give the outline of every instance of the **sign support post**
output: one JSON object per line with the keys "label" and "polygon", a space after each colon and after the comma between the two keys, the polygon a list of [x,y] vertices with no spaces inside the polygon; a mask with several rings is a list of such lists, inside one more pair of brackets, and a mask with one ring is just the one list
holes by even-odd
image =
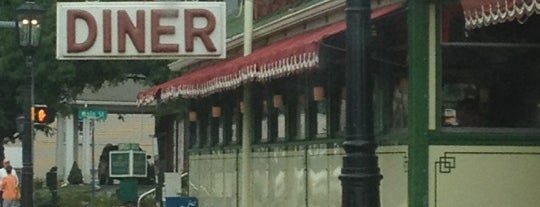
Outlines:
{"label": "sign support post", "polygon": [[[78,111],[78,119],[83,121],[83,128],[84,140],[83,149],[87,149],[84,154],[91,154],[91,166],[89,170],[91,175],[91,179],[90,183],[92,186],[92,195],[90,201],[90,206],[94,207],[94,200],[96,192],[96,188],[95,175],[96,171],[95,166],[95,120],[104,120],[107,118],[108,112],[104,110],[90,109],[85,108]],[[91,146],[91,153],[86,153],[88,146],[84,146],[87,142]],[[88,159],[81,165],[83,166],[87,166]],[[90,133],[90,136],[87,134]]]}

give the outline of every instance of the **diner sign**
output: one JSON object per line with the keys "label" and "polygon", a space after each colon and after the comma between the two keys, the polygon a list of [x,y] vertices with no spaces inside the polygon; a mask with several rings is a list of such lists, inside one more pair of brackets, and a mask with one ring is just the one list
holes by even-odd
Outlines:
{"label": "diner sign", "polygon": [[226,52],[226,11],[224,2],[167,2],[65,2],[57,3],[57,59],[175,59],[181,57],[208,58],[225,58]]}

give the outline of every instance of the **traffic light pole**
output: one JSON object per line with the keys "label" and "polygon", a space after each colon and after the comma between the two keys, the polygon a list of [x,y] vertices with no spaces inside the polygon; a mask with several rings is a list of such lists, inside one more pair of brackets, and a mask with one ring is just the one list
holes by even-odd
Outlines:
{"label": "traffic light pole", "polygon": [[24,109],[22,110],[25,112],[26,118],[23,136],[22,139],[22,149],[23,153],[22,158],[23,163],[22,174],[22,179],[20,183],[22,184],[22,195],[21,206],[28,207],[33,207],[33,141],[34,133],[33,128],[33,124],[31,110],[34,104],[34,75],[31,55],[27,55],[25,61],[26,69],[28,73],[30,81],[29,86],[27,90],[28,94],[25,98],[25,104],[23,104]]}

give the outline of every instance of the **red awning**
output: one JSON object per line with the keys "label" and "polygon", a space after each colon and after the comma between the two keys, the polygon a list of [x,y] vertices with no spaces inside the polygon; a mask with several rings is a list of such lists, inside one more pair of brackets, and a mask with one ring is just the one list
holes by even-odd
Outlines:
{"label": "red awning", "polygon": [[[174,98],[180,96],[185,98],[200,97],[206,96],[214,93],[239,87],[243,82],[254,81],[263,82],[269,80],[292,75],[318,68],[319,61],[318,57],[319,43],[325,38],[336,34],[345,31],[346,27],[345,21],[341,21],[336,23],[303,33],[258,49],[249,55],[225,61],[199,69],[139,93],[137,97],[140,104],[146,104],[154,101],[159,92],[160,98],[164,100]],[[372,19],[377,19],[402,7],[401,4],[395,4],[372,10]]]}
{"label": "red awning", "polygon": [[466,29],[472,29],[516,20],[523,20],[536,13],[540,13],[540,2],[537,0],[461,0],[462,4],[466,23]]}

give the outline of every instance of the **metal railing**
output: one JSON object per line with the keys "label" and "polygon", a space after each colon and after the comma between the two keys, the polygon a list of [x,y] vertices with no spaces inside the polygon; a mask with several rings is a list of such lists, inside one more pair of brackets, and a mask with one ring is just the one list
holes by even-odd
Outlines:
{"label": "metal railing", "polygon": [[[140,206],[142,201],[145,197],[154,193],[155,193],[157,187],[153,188],[145,192],[139,196],[137,203],[137,207],[142,207]],[[181,174],[181,179],[189,174],[187,173],[189,172],[184,172],[186,173]]]}
{"label": "metal railing", "polygon": [[143,201],[143,198],[155,192],[156,190],[156,188],[153,188],[148,191],[142,194],[141,193],[141,197],[140,195],[137,202],[137,207],[142,207],[140,206],[142,199]]}

